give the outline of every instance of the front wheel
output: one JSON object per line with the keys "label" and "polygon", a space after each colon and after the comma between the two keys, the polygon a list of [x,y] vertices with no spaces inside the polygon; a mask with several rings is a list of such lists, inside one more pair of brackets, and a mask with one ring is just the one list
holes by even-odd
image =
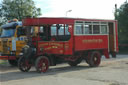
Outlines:
{"label": "front wheel", "polygon": [[31,65],[29,61],[26,59],[24,58],[26,57],[20,57],[20,59],[18,61],[18,68],[23,72],[27,72],[31,69]]}
{"label": "front wheel", "polygon": [[37,58],[35,63],[35,67],[37,71],[37,72],[41,73],[42,72],[46,72],[49,68],[50,63],[49,65],[49,59],[45,56],[41,56]]}

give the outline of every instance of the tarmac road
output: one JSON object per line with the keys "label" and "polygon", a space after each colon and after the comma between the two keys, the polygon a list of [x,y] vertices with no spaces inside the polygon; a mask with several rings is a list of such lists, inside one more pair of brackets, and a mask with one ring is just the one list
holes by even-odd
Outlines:
{"label": "tarmac road", "polygon": [[0,65],[0,85],[128,85],[128,55],[117,55],[117,57],[116,59],[110,58],[112,59],[105,59],[103,58],[101,63],[99,67],[94,68],[90,68],[85,62],[83,62],[76,67],[71,67],[67,64],[63,64],[52,67],[50,67],[49,71],[46,73],[41,73],[41,74],[36,72],[34,66],[29,72],[23,73],[25,72],[20,72],[18,68],[17,70],[17,67],[12,67],[7,64],[5,66],[5,64]]}

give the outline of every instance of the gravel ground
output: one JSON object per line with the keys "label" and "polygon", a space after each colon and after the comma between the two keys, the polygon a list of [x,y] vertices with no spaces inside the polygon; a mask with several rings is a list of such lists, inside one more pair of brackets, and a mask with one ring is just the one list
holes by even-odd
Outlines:
{"label": "gravel ground", "polygon": [[0,64],[0,85],[128,85],[128,55],[118,55],[116,59],[105,59],[103,58],[100,66],[95,68],[91,68],[84,62],[83,62],[76,67],[71,67],[67,64],[63,64],[52,67],[50,67],[49,71],[46,73],[41,73],[41,74],[36,72],[34,67],[29,71],[31,72],[23,73],[25,72],[20,72],[18,68],[17,70],[17,67],[11,67],[10,65],[6,64]]}

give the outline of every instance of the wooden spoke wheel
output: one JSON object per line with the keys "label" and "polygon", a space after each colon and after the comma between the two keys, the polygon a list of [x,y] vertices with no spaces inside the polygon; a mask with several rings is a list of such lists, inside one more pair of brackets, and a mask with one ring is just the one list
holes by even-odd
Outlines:
{"label": "wooden spoke wheel", "polygon": [[48,58],[44,56],[41,56],[37,58],[35,63],[35,67],[38,73],[39,71],[39,73],[43,72],[43,73],[47,71],[49,67],[49,59]]}
{"label": "wooden spoke wheel", "polygon": [[31,65],[29,61],[26,59],[24,58],[26,57],[20,57],[20,59],[18,61],[18,68],[23,72],[27,72],[31,69]]}
{"label": "wooden spoke wheel", "polygon": [[95,67],[99,66],[99,65],[101,61],[101,54],[97,51],[95,51],[91,53],[90,58],[89,57],[87,61],[88,63],[91,67]]}

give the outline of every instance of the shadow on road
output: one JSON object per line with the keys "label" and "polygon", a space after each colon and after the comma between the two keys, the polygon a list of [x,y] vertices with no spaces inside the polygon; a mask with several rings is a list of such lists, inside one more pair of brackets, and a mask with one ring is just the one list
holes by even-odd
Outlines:
{"label": "shadow on road", "polygon": [[[21,72],[18,70],[17,69],[17,68],[13,68],[13,71],[15,69],[15,71],[3,73],[0,74],[0,82],[2,82],[14,80],[24,79],[28,78],[37,77],[37,78],[41,76],[51,76],[61,73],[69,72],[82,70],[89,69],[91,68],[88,66],[79,66],[81,65],[75,67],[65,66],[61,67],[51,68],[47,71],[49,72],[43,73],[37,73],[34,68],[31,68],[33,69],[28,72]],[[9,68],[12,70],[12,67]]]}

